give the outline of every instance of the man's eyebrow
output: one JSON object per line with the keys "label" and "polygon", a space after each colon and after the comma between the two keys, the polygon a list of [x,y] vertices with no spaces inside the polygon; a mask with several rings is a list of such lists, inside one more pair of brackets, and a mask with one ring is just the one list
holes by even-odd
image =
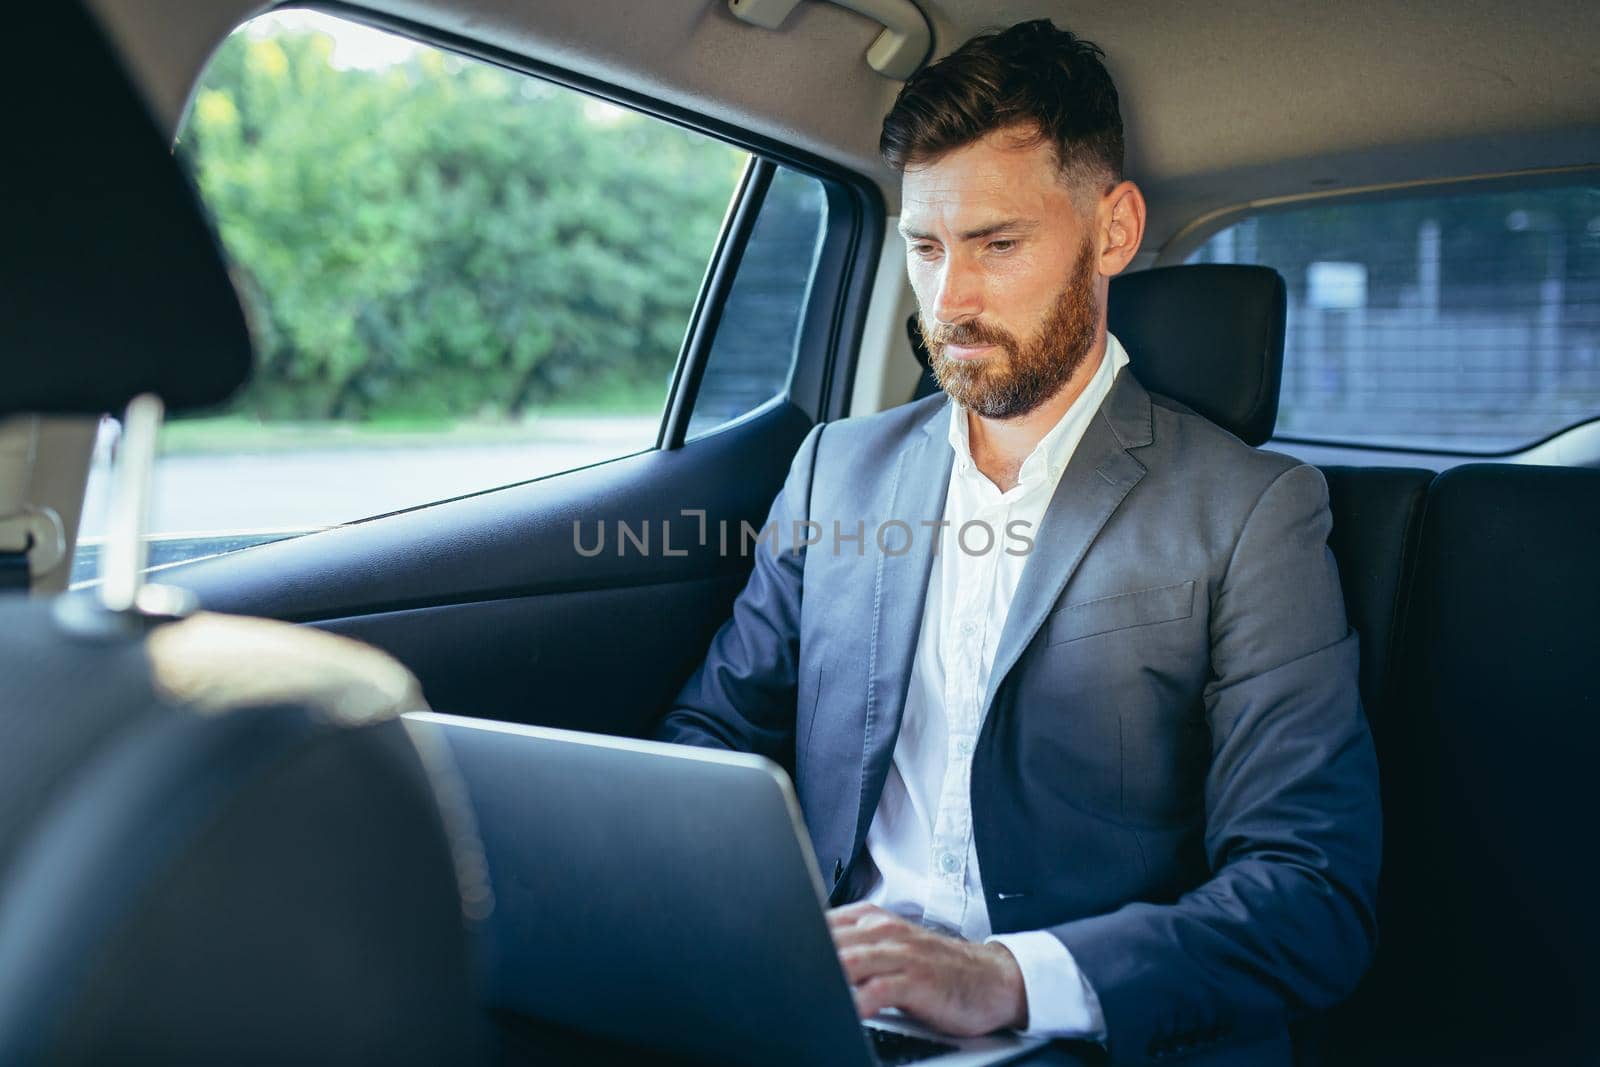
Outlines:
{"label": "man's eyebrow", "polygon": [[[1015,233],[1020,235],[1030,233],[1038,228],[1038,222],[1019,218],[1013,218],[999,221],[961,233],[958,238],[964,241],[981,239],[1002,232]],[[899,231],[905,240],[933,240],[933,235],[900,224]]]}

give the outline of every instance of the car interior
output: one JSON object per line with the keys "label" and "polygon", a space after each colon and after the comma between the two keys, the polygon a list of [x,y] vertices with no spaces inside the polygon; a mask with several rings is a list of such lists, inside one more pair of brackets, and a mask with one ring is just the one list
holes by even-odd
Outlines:
{"label": "car interior", "polygon": [[[202,114],[208,67],[234,33],[280,11],[254,0],[72,0],[30,9],[4,75],[18,123],[3,188],[0,468],[0,1062],[206,1061],[671,1062],[672,1049],[625,1050],[528,1015],[516,979],[542,961],[505,956],[496,937],[524,927],[473,824],[474,788],[403,714],[421,711],[645,738],[725,620],[751,566],[727,541],[760,524],[812,425],[886,410],[933,392],[896,224],[900,180],[877,155],[878,128],[905,75],[985,30],[1046,16],[1103,46],[1121,95],[1132,177],[1151,208],[1143,252],[1110,287],[1108,319],[1142,381],[1252,444],[1317,464],[1327,481],[1346,610],[1361,644],[1360,693],[1379,753],[1384,813],[1379,952],[1348,1003],[1294,1023],[1296,1063],[1589,1063],[1600,1059],[1600,930],[1582,846],[1599,811],[1589,784],[1600,754],[1594,658],[1600,632],[1600,13],[1584,2],[1104,5],[1015,0],[543,2],[376,0],[286,6],[533,79],[747,154],[708,248],[695,249],[689,301],[640,446],[390,502],[333,521],[245,523],[168,559],[176,538],[142,538],[157,424],[216,409],[266,366],[274,330],[236,258],[227,216],[173,142]],[[120,421],[108,522],[89,537],[104,416]],[[808,255],[778,235],[777,209],[804,185]],[[756,291],[767,269],[796,295],[781,324]],[[1023,1062],[1101,1063],[1099,1049],[1060,1042]],[[1155,1057],[1230,1062],[1226,1048],[1144,1050]],[[1358,241],[1402,230],[1393,248],[1368,255]],[[333,239],[342,219],[310,218],[316,240]],[[311,493],[318,478],[297,467],[289,491]],[[1488,236],[1463,231],[1468,216],[1495,222]]]}

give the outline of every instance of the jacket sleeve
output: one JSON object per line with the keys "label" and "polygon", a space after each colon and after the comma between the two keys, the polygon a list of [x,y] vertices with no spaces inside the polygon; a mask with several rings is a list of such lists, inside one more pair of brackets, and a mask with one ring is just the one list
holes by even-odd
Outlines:
{"label": "jacket sleeve", "polygon": [[807,521],[815,460],[823,424],[816,425],[804,439],[761,531],[772,529],[772,536],[754,541],[754,568],[728,619],[714,636],[704,661],[684,685],[655,733],[657,740],[753,752],[792,766],[804,554],[795,531]]}
{"label": "jacket sleeve", "polygon": [[1331,525],[1325,482],[1316,468],[1300,465],[1281,473],[1264,491],[1246,520],[1213,595],[1211,630],[1212,675],[1203,695],[1213,755],[1205,786],[1205,847],[1212,878],[1170,904],[1133,903],[1110,913],[1066,923],[1050,929],[1067,947],[1100,1000],[1113,1059],[1137,1062],[1282,1027],[1291,1017],[1331,1006],[1349,994],[1369,963],[1376,939],[1374,910],[1381,830],[1376,759],[1358,693],[1358,638],[1348,627],[1334,560],[1326,544]]}

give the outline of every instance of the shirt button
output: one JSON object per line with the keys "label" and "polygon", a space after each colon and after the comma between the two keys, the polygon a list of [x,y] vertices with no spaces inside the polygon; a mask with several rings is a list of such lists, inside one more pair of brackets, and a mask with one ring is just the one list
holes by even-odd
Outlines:
{"label": "shirt button", "polygon": [[960,628],[962,633],[969,636],[975,633],[977,629],[976,624],[970,620],[962,623]]}
{"label": "shirt button", "polygon": [[956,745],[958,753],[963,756],[969,756],[973,754],[974,746],[972,739],[964,737],[958,740]]}
{"label": "shirt button", "polygon": [[941,854],[939,860],[940,868],[946,873],[954,873],[957,869],[959,865],[958,857],[953,853],[948,851]]}

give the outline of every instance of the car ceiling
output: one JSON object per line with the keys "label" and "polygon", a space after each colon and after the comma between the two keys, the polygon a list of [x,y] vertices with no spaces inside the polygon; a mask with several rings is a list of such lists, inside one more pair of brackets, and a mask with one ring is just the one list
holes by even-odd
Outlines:
{"label": "car ceiling", "polygon": [[[1062,2],[918,0],[934,27],[935,53],[942,55],[976,32],[1043,15],[1103,45],[1121,91],[1129,144],[1128,173],[1145,187],[1153,207],[1146,249],[1161,247],[1193,221],[1245,202],[1370,185],[1600,162],[1600,8],[1589,0],[1435,0],[1431,2],[1291,0]],[[862,57],[878,31],[874,23],[823,0],[803,0],[777,33],[743,24],[718,0],[374,0],[367,9],[443,30],[595,78],[743,128],[875,177],[894,211],[897,183],[876,158],[876,132],[899,86],[871,71]],[[193,81],[216,42],[264,5],[243,0],[94,0],[166,122],[175,128]]]}

